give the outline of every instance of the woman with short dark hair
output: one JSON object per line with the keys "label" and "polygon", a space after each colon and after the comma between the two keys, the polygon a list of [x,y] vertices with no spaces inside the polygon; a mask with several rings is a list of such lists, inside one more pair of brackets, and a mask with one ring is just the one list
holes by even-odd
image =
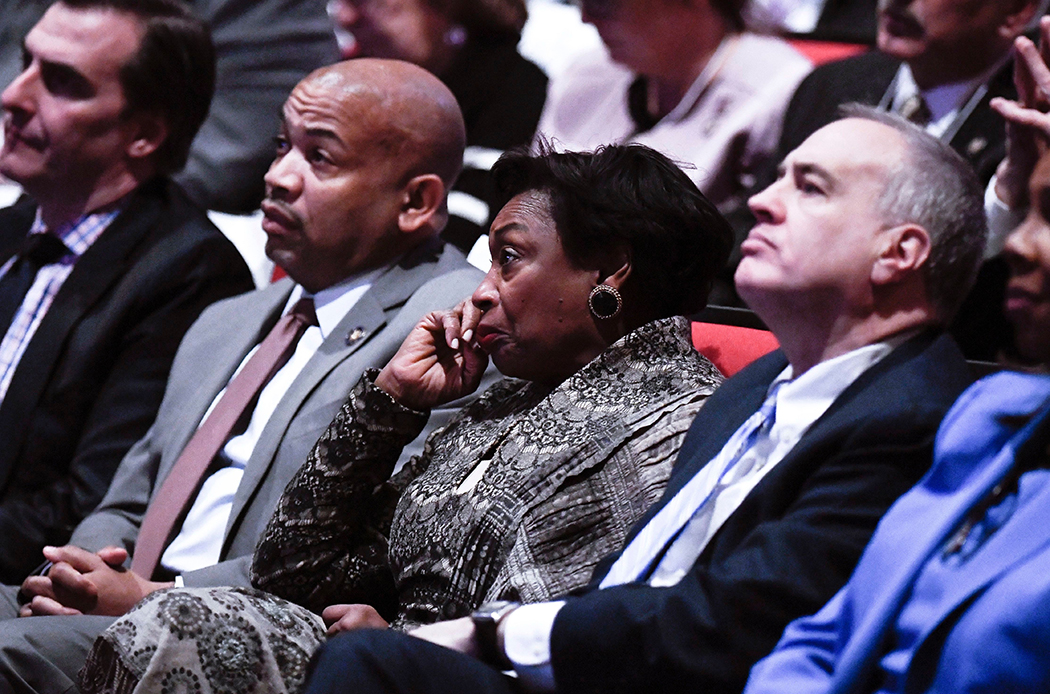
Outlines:
{"label": "woman with short dark hair", "polygon": [[[621,545],[629,528],[662,492],[678,449],[697,411],[722,377],[692,346],[689,321],[680,314],[701,309],[714,272],[726,261],[731,241],[730,228],[681,170],[653,150],[638,146],[611,146],[590,154],[542,152],[537,156],[509,154],[494,167],[507,201],[493,223],[489,238],[492,266],[470,301],[424,318],[383,371],[366,373],[289,486],[257,550],[252,571],[255,586],[303,607],[245,588],[160,591],[116,622],[96,644],[84,677],[85,691],[148,690],[156,683],[191,672],[210,681],[236,676],[241,691],[278,672],[286,683],[300,680],[309,651],[320,642],[320,619],[302,608],[324,613],[333,630],[388,625],[399,628],[467,615],[488,600],[542,601],[585,585],[598,560]],[[400,450],[422,430],[431,408],[474,392],[490,359],[505,376],[429,438],[422,454],[388,480]],[[234,663],[220,659],[217,649],[251,655]],[[178,626],[190,614],[193,630]]]}

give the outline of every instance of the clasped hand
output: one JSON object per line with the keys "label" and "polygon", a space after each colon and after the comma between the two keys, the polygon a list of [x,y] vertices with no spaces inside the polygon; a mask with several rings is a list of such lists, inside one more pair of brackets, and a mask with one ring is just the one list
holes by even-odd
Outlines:
{"label": "clasped hand", "polygon": [[387,393],[402,406],[417,410],[424,411],[472,393],[478,386],[488,362],[488,356],[473,341],[474,331],[483,313],[467,299],[451,310],[428,313],[409,334],[397,352],[376,378],[375,385]]}
{"label": "clasped hand", "polygon": [[29,576],[22,584],[22,593],[30,599],[20,610],[20,617],[47,615],[70,615],[85,614],[119,616],[125,614],[134,604],[153,591],[173,585],[148,581],[122,566],[128,557],[126,550],[115,547],[108,547],[94,553],[68,545],[63,547],[46,547],[43,554],[53,565],[45,576]]}

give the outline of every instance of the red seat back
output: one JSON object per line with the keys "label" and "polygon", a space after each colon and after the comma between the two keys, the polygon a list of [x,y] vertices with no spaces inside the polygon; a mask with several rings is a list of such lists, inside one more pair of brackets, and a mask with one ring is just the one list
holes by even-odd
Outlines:
{"label": "red seat back", "polygon": [[697,350],[709,359],[728,377],[734,374],[758,358],[778,348],[780,344],[770,331],[714,323],[692,322],[692,341]]}

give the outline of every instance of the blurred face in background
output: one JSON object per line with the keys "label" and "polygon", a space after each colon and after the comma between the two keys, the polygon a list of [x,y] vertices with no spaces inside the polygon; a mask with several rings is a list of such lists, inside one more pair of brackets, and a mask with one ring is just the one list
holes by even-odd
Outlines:
{"label": "blurred face in background", "polygon": [[[1034,11],[1035,2],[1022,3],[1017,0],[878,0],[878,26],[877,43],[880,50],[896,58],[922,67],[931,64],[937,73],[945,72],[945,79],[970,76],[985,69],[1005,55],[1013,39]],[[933,84],[922,87],[938,86]]]}
{"label": "blurred face in background", "polygon": [[1008,237],[1003,254],[1010,269],[1010,277],[1007,287],[1005,311],[1014,328],[1016,347],[1023,358],[1034,363],[1050,364],[1050,155],[1043,155],[1034,171],[1029,182],[1031,205],[1025,221]]}
{"label": "blurred face in background", "polygon": [[4,144],[0,154],[0,174],[20,183],[34,196],[47,198],[58,191],[67,196],[99,186],[122,170],[123,160],[137,132],[134,120],[125,116],[126,103],[119,77],[120,69],[138,49],[142,29],[133,17],[110,10],[77,10],[56,2],[27,36],[24,43],[24,70],[0,95],[4,111]]}
{"label": "blurred face in background", "polygon": [[368,57],[400,59],[431,69],[449,26],[450,22],[431,7],[427,0],[333,0],[328,9],[337,29],[352,35],[353,41],[348,44],[341,40],[343,58]]}
{"label": "blurred face in background", "polygon": [[673,75],[681,70],[682,56],[692,54],[692,45],[698,40],[687,19],[693,9],[679,0],[582,0],[580,4],[582,20],[595,26],[612,59],[637,73],[648,76]]}

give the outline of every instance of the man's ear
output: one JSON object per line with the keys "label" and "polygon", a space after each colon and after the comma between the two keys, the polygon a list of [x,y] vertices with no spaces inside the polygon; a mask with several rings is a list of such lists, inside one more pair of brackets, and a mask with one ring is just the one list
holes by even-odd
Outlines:
{"label": "man's ear", "polygon": [[142,113],[132,115],[129,119],[129,126],[131,130],[129,134],[130,139],[126,149],[127,155],[134,159],[141,160],[153,154],[167,139],[169,132],[169,127],[165,118],[158,114]]}
{"label": "man's ear", "polygon": [[874,285],[883,285],[897,282],[909,274],[917,271],[926,263],[930,253],[931,243],[928,232],[921,226],[916,224],[905,224],[882,232],[883,245],[872,269],[871,280]]}
{"label": "man's ear", "polygon": [[1013,0],[998,29],[1000,36],[1011,41],[1020,34],[1033,20],[1041,4],[1041,0]]}
{"label": "man's ear", "polygon": [[436,174],[423,174],[410,179],[404,188],[401,208],[398,218],[398,224],[401,232],[412,233],[429,226],[436,229],[442,214],[447,214],[445,205],[446,189],[443,180]]}

